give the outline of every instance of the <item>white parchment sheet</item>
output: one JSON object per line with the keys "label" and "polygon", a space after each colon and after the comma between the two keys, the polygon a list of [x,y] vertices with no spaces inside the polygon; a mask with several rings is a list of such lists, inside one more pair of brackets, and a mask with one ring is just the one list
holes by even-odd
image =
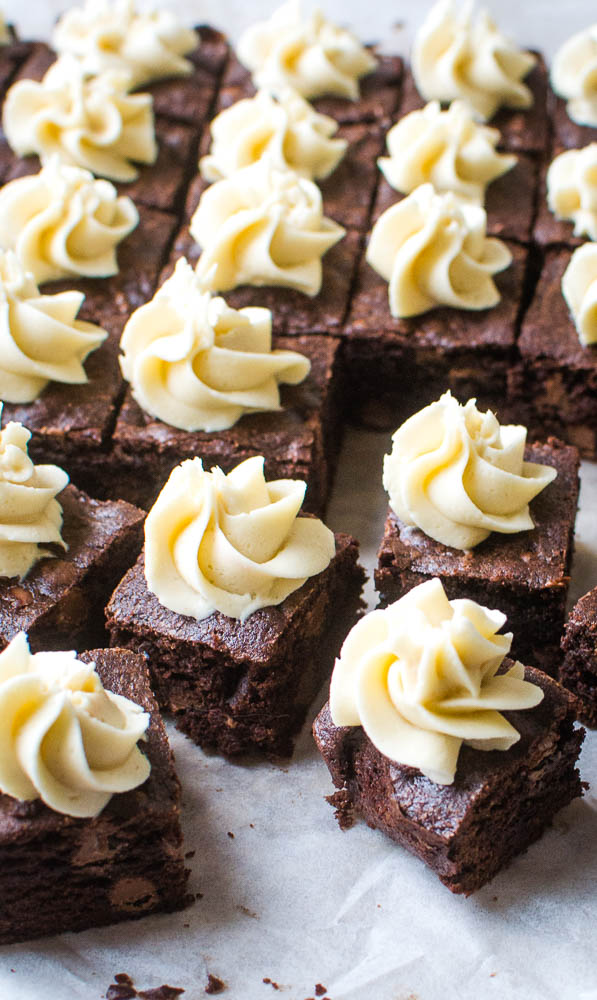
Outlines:
{"label": "white parchment sheet", "polygon": [[[193,891],[203,896],[181,913],[0,949],[0,1000],[100,1000],[116,973],[127,972],[140,990],[168,983],[185,989],[182,1000],[204,999],[209,972],[226,982],[225,1000],[303,1000],[316,996],[315,985],[324,985],[331,1000],[597,1000],[597,798],[594,790],[559,814],[553,828],[494,881],[469,899],[453,896],[422,863],[361,823],[343,834],[323,797],[333,791],[328,774],[311,741],[310,722],[326,694],[322,692],[290,762],[278,766],[262,762],[232,764],[205,754],[169,726],[183,788],[183,823]],[[371,573],[387,507],[380,481],[382,456],[389,446],[389,436],[349,431],[328,520],[332,528],[353,532],[361,541],[364,562]],[[496,0],[491,4],[501,24],[520,40],[551,53],[566,36],[596,18],[593,0],[562,3],[549,0]],[[324,0],[328,15],[352,24],[363,37],[385,38],[388,48],[400,49],[429,3],[366,3]],[[573,601],[597,582],[597,465],[583,462],[581,500],[571,594]],[[232,35],[275,5],[269,1],[202,0],[195,2],[171,2],[192,22],[206,21],[228,29]],[[3,0],[4,11],[23,33],[43,38],[58,11],[68,4],[43,0]],[[581,758],[581,774],[597,789],[597,734],[588,734]],[[399,33],[390,29],[399,21],[407,26]]]}

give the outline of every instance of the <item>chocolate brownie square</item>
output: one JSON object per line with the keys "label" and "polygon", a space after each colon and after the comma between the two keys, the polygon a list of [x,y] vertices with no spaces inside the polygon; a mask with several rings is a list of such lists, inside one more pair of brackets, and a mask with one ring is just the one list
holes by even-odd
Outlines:
{"label": "chocolate brownie square", "polygon": [[314,736],[338,791],[329,798],[342,827],[350,826],[354,812],[360,814],[371,827],[377,828],[425,862],[451,891],[468,895],[492,879],[511,860],[539,838],[556,813],[584,791],[575,765],[585,731],[574,727],[573,701],[562,687],[541,672],[527,666],[524,677],[544,691],[544,700],[532,710],[502,713],[520,733],[520,740],[507,751],[482,751],[463,745],[454,782],[449,785],[436,784],[416,769],[396,763],[377,751],[361,727],[335,727],[327,704],[314,722]]}
{"label": "chocolate brownie square", "polygon": [[563,659],[560,666],[559,679],[562,684],[575,695],[578,701],[578,716],[582,722],[592,727],[597,727],[597,588],[594,588],[580,599],[573,608],[565,625],[562,641]]}
{"label": "chocolate brownie square", "polygon": [[515,243],[507,243],[513,255],[512,265],[494,278],[502,299],[495,308],[481,311],[468,311],[444,307],[407,319],[395,319],[389,314],[388,283],[373,270],[363,255],[358,270],[349,315],[342,332],[352,418],[374,428],[394,428],[414,411],[437,398],[448,388],[460,399],[477,398],[481,406],[499,410],[506,396],[507,375],[514,358],[518,318],[522,302],[527,258],[527,249]]}
{"label": "chocolate brownie square", "polygon": [[138,918],[156,912],[172,912],[191,902],[185,890],[188,873],[184,867],[179,816],[180,788],[167,738],[149,683],[143,658],[127,650],[96,649],[81,655],[83,662],[94,662],[105,688],[134,701],[152,714],[143,749],[151,764],[151,773],[142,786],[113,796],[101,813],[93,818],[75,818],[55,812],[39,800],[25,802],[0,793],[0,895],[3,903],[0,915],[0,944],[6,944]]}
{"label": "chocolate brownie square", "polygon": [[143,544],[143,530],[144,512],[123,501],[96,501],[69,484],[58,498],[63,510],[62,538],[67,545],[66,551],[56,546],[54,558],[45,558],[36,563],[24,579],[0,577],[0,648],[4,648],[19,631],[27,631],[32,650],[79,649],[106,641],[102,611],[113,589],[136,559]]}
{"label": "chocolate brownie square", "polygon": [[257,750],[269,756],[291,755],[294,737],[322,683],[330,675],[335,657],[361,606],[360,595],[365,576],[358,562],[357,541],[346,535],[336,535],[336,555],[326,569],[310,579],[278,606],[262,608],[249,616],[244,623],[217,612],[200,621],[166,610],[146,586],[143,554],[116,589],[105,611],[112,644],[138,650],[147,656],[153,688],[161,706],[173,714],[177,727],[198,744],[231,756]]}
{"label": "chocolate brownie square", "polygon": [[291,478],[305,480],[308,486],[305,501],[305,510],[320,515],[324,513],[340,446],[343,397],[338,338],[310,336],[297,338],[274,338],[273,349],[299,351],[311,360],[311,371],[304,382],[294,386],[280,385],[281,411],[246,414],[231,428],[216,432],[188,432],[168,425],[144,412],[138,405],[128,388],[112,436],[112,448],[105,460],[105,495],[122,497],[147,509],[152,505],[173,468],[186,458],[200,456],[206,469],[217,466],[228,472],[251,455],[264,455],[267,479]]}
{"label": "chocolate brownie square", "polygon": [[415,527],[407,527],[391,510],[388,514],[375,573],[375,583],[382,607],[391,604],[420,583],[435,576],[441,579],[449,599],[466,597],[485,607],[503,612],[507,617],[506,629],[514,633],[512,655],[553,675],[557,670],[560,658],[560,638],[563,627],[573,548],[574,530],[579,485],[578,476],[579,461],[577,450],[551,437],[547,443],[526,447],[525,460],[556,467],[558,475],[529,505],[535,529],[510,535],[494,533],[472,550],[462,551],[437,542]]}
{"label": "chocolate brownie square", "polygon": [[[584,243],[587,237],[576,237],[573,232],[574,226],[572,222],[558,219],[548,206],[546,177],[549,164],[545,164],[540,168],[537,203],[537,210],[533,233],[533,240],[542,248],[554,246],[572,249]],[[562,148],[558,152],[563,152]]]}
{"label": "chocolate brownie square", "polygon": [[184,122],[196,128],[202,126],[211,113],[219,80],[228,56],[228,44],[224,35],[215,29],[205,25],[197,27],[200,37],[198,47],[184,57],[193,63],[193,70],[188,76],[168,78],[141,86],[139,90],[150,93],[153,97],[155,114],[174,121]]}
{"label": "chocolate brownie square", "polygon": [[551,121],[554,149],[559,153],[566,149],[575,149],[582,148],[590,143],[597,141],[597,127],[579,124],[573,121],[568,114],[567,107],[567,101],[559,97],[550,89],[548,93],[548,107]]}
{"label": "chocolate brownie square", "polygon": [[570,259],[570,251],[560,248],[550,248],[545,255],[545,260],[533,299],[524,319],[518,343],[520,361],[509,374],[509,401],[533,437],[543,437],[550,432],[575,445],[585,457],[597,458],[597,345],[582,345],[561,290],[562,278]]}

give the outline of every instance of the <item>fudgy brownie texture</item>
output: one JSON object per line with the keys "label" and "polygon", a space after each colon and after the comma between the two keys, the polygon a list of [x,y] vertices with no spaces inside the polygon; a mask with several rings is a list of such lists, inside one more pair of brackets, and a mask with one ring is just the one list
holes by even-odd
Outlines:
{"label": "fudgy brownie texture", "polygon": [[104,495],[121,497],[148,509],[154,501],[173,468],[186,458],[201,457],[206,470],[217,464],[226,472],[250,456],[264,455],[266,479],[290,478],[306,480],[308,486],[304,510],[323,515],[331,486],[341,441],[344,401],[338,338],[312,336],[293,338],[274,338],[274,349],[296,350],[311,359],[311,372],[304,382],[296,386],[280,385],[281,411],[244,415],[232,428],[215,432],[187,432],[169,425],[143,412],[128,389],[114,429],[112,449],[105,461]]}
{"label": "fudgy brownie texture", "polygon": [[358,564],[358,547],[355,540],[346,535],[336,535],[336,555],[325,571],[310,579],[278,606],[259,609],[243,623],[217,612],[200,622],[164,608],[146,586],[143,554],[115,591],[105,612],[112,644],[137,650],[147,655],[153,689],[160,705],[173,714],[177,727],[197,743],[230,756],[258,749],[269,756],[290,755],[293,748],[293,737],[303,722],[308,708],[332,668],[334,658],[360,610],[364,572]]}
{"label": "fudgy brownie texture", "polygon": [[545,699],[533,710],[503,713],[522,736],[508,751],[480,751],[463,745],[453,785],[436,784],[415,769],[392,762],[375,748],[361,727],[335,727],[327,704],[314,723],[314,736],[338,791],[329,798],[342,827],[350,826],[354,812],[360,814],[371,827],[377,828],[425,862],[452,892],[470,894],[489,881],[518,854],[526,849],[550,825],[556,812],[583,793],[583,786],[575,766],[585,730],[573,727],[574,711],[571,698],[561,686],[540,671],[526,667],[525,679],[543,688]]}
{"label": "fudgy brownie texture", "polygon": [[518,344],[520,361],[509,372],[509,400],[532,437],[539,438],[554,434],[575,445],[585,457],[597,457],[597,345],[582,345],[561,290],[562,277],[570,259],[570,250],[552,248],[546,252],[544,265],[530,306],[524,318]]}
{"label": "fudgy brownie texture", "polygon": [[135,562],[143,543],[144,512],[123,501],[103,502],[92,499],[72,486],[67,486],[58,498],[63,510],[63,525],[62,536],[68,547],[65,552],[60,546],[53,547],[57,558],[44,558],[37,563],[24,579],[0,577],[0,648],[4,648],[19,631],[27,631],[32,650],[79,649],[107,641],[102,611],[112,591],[127,570]]}
{"label": "fudgy brownie texture", "polygon": [[495,308],[481,311],[469,311],[444,307],[407,319],[395,319],[389,314],[388,283],[362,257],[358,270],[348,318],[342,330],[349,396],[351,401],[350,418],[373,428],[394,428],[415,411],[437,398],[448,388],[461,400],[476,397],[481,407],[499,411],[506,396],[507,373],[514,360],[518,318],[523,299],[527,249],[515,243],[508,243],[514,258],[511,266],[494,278],[502,299]]}
{"label": "fudgy brownie texture", "polygon": [[171,912],[191,902],[186,893],[187,876],[181,853],[182,837],[179,824],[180,789],[166,735],[150,686],[143,658],[127,650],[96,649],[80,656],[86,662],[94,661],[105,688],[133,700],[152,714],[143,749],[151,763],[151,774],[143,785],[131,791],[114,795],[97,818],[81,819],[54,812],[39,800],[24,802],[0,793],[0,944],[5,944],[137,918],[156,911]]}
{"label": "fudgy brownie texture", "polygon": [[560,666],[559,681],[578,698],[578,716],[583,722],[592,727],[597,727],[597,588],[594,588],[580,599],[572,610],[565,625],[562,641],[563,659]]}
{"label": "fudgy brownie texture", "polygon": [[556,674],[560,658],[560,640],[565,618],[565,608],[573,550],[574,528],[578,494],[578,455],[577,450],[551,437],[546,444],[534,444],[526,449],[527,460],[556,467],[558,475],[530,504],[535,529],[510,535],[493,533],[472,550],[462,551],[442,544],[429,537],[417,528],[405,526],[391,510],[387,516],[374,582],[383,606],[393,603],[414,587],[430,578],[439,577],[450,600],[463,597],[469,598],[486,607],[499,610],[507,615],[506,630],[513,632],[512,655],[551,674]]}

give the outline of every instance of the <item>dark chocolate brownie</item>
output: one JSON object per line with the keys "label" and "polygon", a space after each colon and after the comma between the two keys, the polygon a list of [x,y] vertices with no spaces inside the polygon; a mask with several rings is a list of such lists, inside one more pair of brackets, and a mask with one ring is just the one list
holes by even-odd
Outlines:
{"label": "dark chocolate brownie", "polygon": [[291,478],[304,479],[308,485],[304,510],[323,515],[340,446],[343,401],[338,338],[310,336],[298,338],[274,338],[274,349],[296,350],[310,358],[313,367],[307,379],[297,386],[281,385],[281,411],[245,415],[231,429],[215,432],[186,432],[168,425],[142,411],[128,389],[114,429],[112,449],[105,461],[104,495],[121,497],[148,509],[154,501],[173,468],[186,458],[201,457],[206,469],[218,464],[226,473],[251,455],[264,455],[266,479]]}
{"label": "dark chocolate brownie", "polygon": [[0,100],[2,100],[13,79],[20,68],[30,55],[31,47],[30,43],[20,41],[17,37],[13,29],[9,28],[12,37],[12,41],[6,44],[0,46]]}
{"label": "dark chocolate brownie", "polygon": [[545,164],[540,170],[537,200],[537,212],[533,232],[533,239],[540,247],[559,246],[574,248],[586,241],[586,237],[576,237],[573,233],[574,226],[572,222],[558,219],[548,206],[547,197],[546,175],[549,164]]}
{"label": "dark chocolate brownie", "polygon": [[148,591],[145,579],[143,554],[115,591],[105,612],[112,644],[135,649],[147,655],[154,690],[161,706],[173,714],[177,727],[201,746],[214,748],[228,756],[258,750],[270,756],[292,754],[294,736],[304,720],[308,708],[324,680],[329,677],[335,657],[361,606],[360,595],[365,576],[358,562],[358,544],[347,535],[336,535],[336,555],[325,571],[310,579],[278,606],[259,609],[243,623],[217,612],[202,621],[170,612]]}
{"label": "dark chocolate brownie", "polygon": [[477,398],[481,407],[499,411],[506,396],[507,373],[514,359],[518,317],[522,302],[528,250],[514,243],[508,243],[513,256],[512,265],[495,278],[502,299],[496,308],[477,312],[442,307],[408,319],[395,319],[389,314],[388,283],[376,273],[363,256],[359,266],[349,315],[342,332],[352,418],[374,428],[394,428],[413,412],[437,398],[448,388],[460,399]]}
{"label": "dark chocolate brownie", "polygon": [[567,101],[559,97],[550,89],[548,93],[548,106],[551,122],[554,149],[558,152],[568,149],[577,149],[597,141],[597,127],[581,125],[573,121],[569,116],[567,110]]}
{"label": "dark chocolate brownie", "polygon": [[0,794],[0,893],[3,905],[0,914],[0,944],[5,944],[142,917],[153,912],[171,912],[191,902],[186,893],[187,873],[181,853],[182,837],[179,824],[180,789],[164,727],[148,682],[147,671],[142,657],[127,650],[96,649],[80,656],[85,662],[94,661],[105,687],[136,702],[152,714],[143,749],[151,763],[151,774],[143,785],[131,791],[114,795],[99,816],[88,819],[73,818],[53,811],[39,800],[25,802]]}
{"label": "dark chocolate brownie", "polygon": [[565,625],[562,641],[563,659],[560,666],[559,681],[578,698],[578,718],[590,727],[597,727],[597,588],[594,588],[580,599],[572,610]]}
{"label": "dark chocolate brownie", "polygon": [[524,677],[544,690],[544,700],[532,710],[503,713],[522,736],[508,751],[481,751],[463,745],[453,785],[438,785],[415,769],[392,762],[377,750],[360,727],[335,727],[326,704],[314,723],[314,736],[338,791],[329,798],[343,827],[350,825],[353,811],[363,816],[370,827],[377,828],[425,862],[452,892],[469,894],[478,889],[542,834],[558,810],[583,793],[583,786],[575,766],[585,730],[573,727],[574,712],[570,696],[560,685],[539,671],[527,666]]}
{"label": "dark chocolate brownie", "polygon": [[570,250],[553,248],[546,251],[544,266],[530,306],[524,319],[518,343],[520,361],[509,373],[509,399],[519,419],[527,426],[532,437],[540,438],[552,433],[577,446],[583,455],[590,458],[597,458],[597,345],[582,345],[561,290],[562,278],[570,259]]}
{"label": "dark chocolate brownie", "polygon": [[559,642],[564,623],[566,600],[573,549],[574,530],[578,493],[578,454],[576,450],[551,437],[546,444],[535,444],[527,448],[526,460],[554,466],[558,471],[557,477],[531,502],[530,509],[536,528],[510,535],[493,533],[471,551],[461,551],[436,541],[415,527],[406,527],[391,510],[388,515],[375,573],[375,585],[383,606],[393,603],[414,587],[432,577],[439,577],[450,600],[459,597],[470,598],[485,607],[502,611],[507,617],[506,630],[513,632],[512,655],[553,675],[557,670],[560,658]]}
{"label": "dark chocolate brownie", "polygon": [[123,501],[96,501],[69,484],[58,498],[63,510],[62,536],[68,547],[66,551],[56,546],[56,558],[41,559],[23,580],[0,578],[0,648],[4,648],[19,631],[27,632],[33,650],[80,649],[96,643],[105,643],[103,609],[113,589],[136,559],[143,544],[144,512]]}
{"label": "dark chocolate brownie", "polygon": [[152,93],[156,115],[198,127],[203,125],[212,111],[216,90],[228,56],[228,44],[223,34],[208,26],[202,25],[196,29],[200,35],[200,42],[196,49],[184,57],[193,63],[194,69],[189,76],[164,79],[140,87],[140,91]]}

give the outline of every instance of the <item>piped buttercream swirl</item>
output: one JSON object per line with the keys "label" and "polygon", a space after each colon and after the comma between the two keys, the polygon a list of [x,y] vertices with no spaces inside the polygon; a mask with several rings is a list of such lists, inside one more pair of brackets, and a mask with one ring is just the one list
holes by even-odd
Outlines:
{"label": "piped buttercream swirl", "polygon": [[416,768],[437,784],[452,784],[462,743],[484,751],[507,750],[520,739],[520,734],[501,713],[533,708],[544,698],[540,687],[524,680],[524,667],[518,662],[498,675],[498,670],[512,643],[512,634],[497,634],[507,619],[500,611],[490,610],[468,599],[448,601],[440,580],[435,578],[419,585],[389,607],[369,613],[355,625],[345,641],[334,668],[330,692],[330,711],[335,726],[361,726],[378,751],[400,764]]}
{"label": "piped buttercream swirl", "polygon": [[597,141],[581,149],[567,150],[556,157],[552,162],[547,173],[547,199],[550,210],[560,219],[573,222],[575,236],[587,236],[593,240],[597,240]]}
{"label": "piped buttercream swirl", "polygon": [[25,633],[19,633],[0,655],[0,716],[3,722],[0,732],[0,791],[21,800],[40,799],[54,811],[76,817],[91,817],[100,813],[113,794],[128,791],[142,784],[150,773],[150,763],[137,746],[149,723],[149,715],[129,699],[105,690],[92,662],[87,664],[77,660],[75,651],[30,653]]}
{"label": "piped buttercream swirl", "polygon": [[571,119],[580,125],[597,126],[597,22],[586,29],[575,34],[563,44],[554,57],[551,73],[551,80],[554,91],[567,101],[567,112]]}
{"label": "piped buttercream swirl", "polygon": [[553,467],[524,461],[527,429],[519,425],[500,425],[492,411],[481,413],[471,398],[463,407],[448,391],[443,396],[408,419],[394,434],[392,452],[384,458],[383,484],[389,495],[391,508],[405,525],[417,527],[430,537],[446,545],[465,550],[474,548],[494,531],[507,534],[534,529],[528,503],[555,478],[557,473]]}
{"label": "piped buttercream swirl", "polygon": [[597,244],[588,243],[577,248],[572,255],[562,279],[562,291],[573,318],[581,343],[585,345],[597,343]]}
{"label": "piped buttercream swirl", "polygon": [[254,457],[243,462],[226,475],[217,467],[206,473],[200,459],[187,460],[173,470],[145,523],[145,572],[148,588],[167,609],[201,620],[216,611],[242,621],[262,607],[280,604],[310,577],[324,571],[336,552],[333,533],[317,518],[297,518],[305,492],[305,483],[297,480],[265,481],[263,457]]}

